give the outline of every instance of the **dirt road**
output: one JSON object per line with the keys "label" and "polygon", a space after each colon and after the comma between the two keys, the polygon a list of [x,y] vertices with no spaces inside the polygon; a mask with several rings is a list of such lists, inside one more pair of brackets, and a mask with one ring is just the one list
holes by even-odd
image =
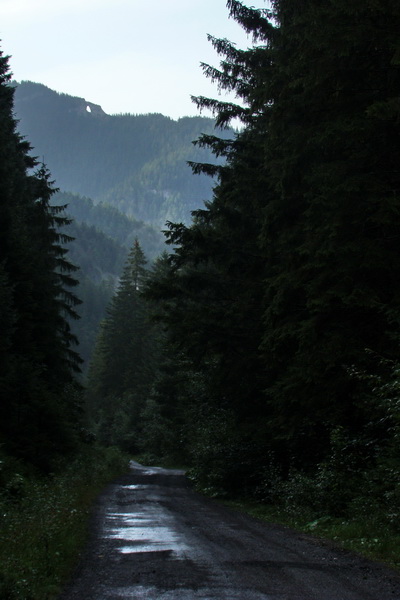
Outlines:
{"label": "dirt road", "polygon": [[279,526],[269,525],[236,513],[193,492],[188,485],[182,472],[142,466],[132,462],[131,472],[117,483],[109,487],[101,497],[96,508],[91,540],[73,581],[60,600],[364,600],[400,600],[400,578],[390,571],[340,550],[333,550],[309,537]]}

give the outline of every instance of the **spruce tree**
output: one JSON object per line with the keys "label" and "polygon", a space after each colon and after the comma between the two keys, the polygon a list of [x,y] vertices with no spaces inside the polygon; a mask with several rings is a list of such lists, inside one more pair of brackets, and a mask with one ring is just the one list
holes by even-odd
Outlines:
{"label": "spruce tree", "polygon": [[[199,107],[213,109],[218,124],[223,127],[229,124],[231,118],[240,115],[246,126],[245,130],[229,139],[216,135],[203,135],[196,143],[212,148],[217,158],[223,156],[226,164],[192,164],[193,171],[217,177],[213,200],[203,209],[194,212],[191,227],[170,223],[167,240],[174,250],[170,257],[170,269],[161,280],[150,281],[150,296],[159,302],[166,298],[159,315],[167,326],[171,348],[175,348],[177,363],[196,388],[189,391],[176,388],[177,398],[171,399],[179,411],[181,431],[185,430],[186,447],[195,454],[198,469],[202,460],[208,464],[210,481],[214,476],[212,464],[219,471],[225,486],[235,487],[240,479],[244,486],[252,472],[247,469],[250,461],[257,470],[266,444],[265,435],[266,404],[263,392],[263,370],[259,348],[262,338],[263,283],[266,265],[259,241],[262,225],[262,214],[270,193],[263,177],[263,137],[261,133],[259,107],[252,106],[250,96],[255,75],[254,70],[264,64],[263,55],[256,49],[241,51],[225,40],[211,39],[212,43],[224,58],[220,70],[204,65],[205,72],[223,88],[236,91],[245,106],[201,98],[195,99]],[[274,30],[258,11],[250,11],[256,22],[270,34]],[[215,436],[226,427],[226,449]],[[225,476],[218,465],[222,458],[224,462]],[[201,443],[202,434],[209,436],[207,442]],[[241,467],[235,458],[240,454],[242,459]],[[215,455],[210,450],[214,445]],[[220,420],[220,430],[216,424]]]}
{"label": "spruce tree", "polygon": [[356,431],[363,426],[363,415],[355,382],[349,378],[346,368],[353,364],[367,367],[366,347],[386,357],[397,356],[399,327],[397,270],[398,266],[397,233],[399,177],[395,165],[399,159],[397,114],[393,110],[393,98],[399,95],[398,32],[400,14],[397,3],[339,2],[324,4],[312,1],[304,4],[283,0],[273,3],[279,25],[273,56],[276,75],[272,80],[276,99],[271,107],[265,150],[267,174],[274,186],[275,194],[265,213],[263,239],[270,271],[266,281],[266,301],[264,343],[271,406],[277,406],[275,426],[292,449],[288,451],[310,461],[326,448],[330,431],[339,424]]}
{"label": "spruce tree", "polygon": [[154,342],[151,325],[148,318],[146,303],[142,296],[142,290],[147,277],[146,259],[139,243],[136,239],[127,259],[117,290],[108,308],[107,315],[101,327],[93,360],[89,372],[89,382],[88,403],[91,425],[105,443],[119,443],[131,449],[135,448],[139,424],[139,416],[151,388],[154,365]]}
{"label": "spruce tree", "polygon": [[[71,347],[75,342],[69,331],[65,313],[71,316],[72,307],[79,302],[68,288],[77,283],[70,275],[75,269],[67,260],[62,245],[68,237],[58,228],[66,222],[49,203],[54,191],[45,167],[33,172],[38,163],[30,154],[30,145],[17,134],[13,110],[13,88],[10,83],[7,57],[0,54],[0,200],[1,320],[5,327],[0,358],[0,381],[2,397],[0,412],[0,435],[5,451],[23,457],[45,470],[56,455],[72,449],[77,440],[78,421],[77,414],[78,408],[65,391],[75,381],[73,371],[79,364],[79,357]],[[64,303],[68,297],[68,309]]]}
{"label": "spruce tree", "polygon": [[[351,365],[369,369],[370,354],[365,349],[392,359],[397,356],[399,340],[398,240],[399,150],[398,144],[399,48],[399,9],[396,2],[321,3],[316,1],[275,0],[272,13],[247,7],[237,0],[227,2],[232,16],[252,35],[258,46],[242,52],[225,40],[211,40],[224,57],[219,70],[204,64],[205,72],[223,88],[236,91],[242,105],[201,98],[196,99],[198,106],[213,109],[219,125],[226,126],[231,118],[240,115],[246,128],[230,141],[206,135],[199,141],[226,158],[226,165],[194,164],[194,170],[219,177],[212,202],[195,214],[191,227],[171,223],[167,237],[174,250],[169,259],[173,270],[152,290],[157,298],[165,293],[164,318],[174,341],[203,373],[207,373],[208,393],[217,397],[215,406],[232,407],[237,422],[248,418],[252,434],[259,437],[260,449],[272,450],[285,469],[293,462],[306,468],[325,458],[330,449],[330,436],[340,426],[359,436],[370,414],[362,400],[362,390],[348,372]],[[240,370],[240,343],[245,350]]]}

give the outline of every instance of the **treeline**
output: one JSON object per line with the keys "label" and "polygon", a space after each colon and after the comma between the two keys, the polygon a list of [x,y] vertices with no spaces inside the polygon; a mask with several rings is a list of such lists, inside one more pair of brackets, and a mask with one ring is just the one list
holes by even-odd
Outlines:
{"label": "treeline", "polygon": [[15,108],[19,132],[30,140],[39,156],[43,156],[60,190],[92,198],[96,204],[103,201],[134,218],[163,228],[167,220],[190,222],[191,211],[202,206],[205,200],[211,199],[212,185],[206,176],[193,177],[186,165],[186,160],[199,160],[208,161],[212,155],[208,149],[195,148],[191,142],[202,133],[212,133],[215,120],[204,117],[185,117],[176,121],[160,114],[134,115],[108,115],[99,107],[89,103],[82,99],[58,93],[40,84],[24,81],[16,85]]}
{"label": "treeline", "polygon": [[[213,200],[193,214],[191,226],[170,222],[167,240],[171,249],[146,276],[147,283],[133,288],[135,315],[143,315],[143,303],[153,320],[152,343],[147,359],[133,351],[125,369],[110,365],[120,338],[124,361],[134,339],[140,341],[145,321],[139,334],[121,327],[124,284],[117,293],[101,335],[94,365],[90,400],[98,433],[118,441],[130,449],[182,460],[191,465],[193,478],[203,487],[220,494],[249,494],[272,502],[285,493],[325,514],[345,514],[350,507],[363,513],[382,507],[385,526],[396,527],[392,516],[399,512],[399,349],[400,299],[399,280],[399,176],[400,8],[394,0],[384,3],[365,1],[327,3],[274,0],[272,11],[250,8],[237,0],[228,0],[230,14],[255,40],[254,48],[240,50],[226,40],[210,39],[222,58],[220,70],[205,65],[203,70],[223,88],[236,92],[240,105],[197,97],[198,106],[211,108],[221,128],[240,116],[245,128],[230,140],[204,134],[198,141],[226,159],[225,165],[193,164],[194,171],[217,176]],[[104,428],[120,419],[128,427],[105,432]],[[149,378],[145,384],[136,377],[145,377],[148,368]]]}

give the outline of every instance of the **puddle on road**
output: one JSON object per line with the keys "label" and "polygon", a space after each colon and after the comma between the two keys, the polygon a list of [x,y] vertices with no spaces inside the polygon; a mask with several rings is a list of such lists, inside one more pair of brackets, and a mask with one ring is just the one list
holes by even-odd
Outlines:
{"label": "puddle on road", "polygon": [[[214,588],[208,588],[206,587],[198,589],[184,588],[164,591],[157,588],[151,587],[136,586],[131,588],[121,588],[114,591],[119,597],[126,600],[135,598],[135,600],[272,600],[272,596],[263,594],[256,591],[218,586]],[[282,600],[288,596],[279,595]],[[274,596],[277,600],[278,596]]]}
{"label": "puddle on road", "polygon": [[[107,514],[104,534],[106,538],[121,540],[121,545],[117,551],[123,554],[149,552],[171,551],[177,558],[184,557],[185,552],[189,550],[187,546],[173,529],[174,519],[160,505],[154,504],[149,506],[138,504],[133,512],[111,512]],[[144,488],[148,486],[123,486],[132,490]]]}

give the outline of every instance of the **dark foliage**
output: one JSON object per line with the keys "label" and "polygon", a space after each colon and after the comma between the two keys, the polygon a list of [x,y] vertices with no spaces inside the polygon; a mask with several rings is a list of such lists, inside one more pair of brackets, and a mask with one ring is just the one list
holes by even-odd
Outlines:
{"label": "dark foliage", "polygon": [[[267,472],[290,480],[294,469],[306,474],[302,481],[323,481],[327,498],[335,486],[351,472],[377,469],[377,479],[383,477],[370,445],[390,447],[397,444],[393,427],[389,439],[381,426],[382,404],[375,392],[367,395],[360,379],[352,376],[352,368],[375,377],[385,377],[375,356],[397,361],[399,349],[399,168],[399,41],[400,11],[396,2],[322,3],[275,0],[272,12],[246,7],[241,1],[229,1],[230,14],[253,36],[256,46],[243,52],[225,40],[210,40],[223,57],[219,70],[204,64],[204,71],[223,89],[235,90],[242,106],[198,97],[198,106],[214,109],[217,123],[224,127],[239,114],[245,128],[230,140],[211,135],[203,136],[198,143],[227,158],[225,166],[196,163],[193,170],[219,177],[212,202],[194,212],[191,226],[170,222],[166,236],[172,248],[163,277],[150,282],[148,295],[175,351],[185,387],[168,377],[170,402],[176,405],[175,425],[202,485],[231,491],[260,486]],[[356,476],[340,509],[358,489]],[[337,458],[340,451],[346,454],[345,466]]]}
{"label": "dark foliage", "polygon": [[140,417],[150,393],[157,357],[157,346],[154,334],[154,326],[149,322],[147,306],[142,297],[142,289],[147,276],[146,259],[138,241],[135,240],[126,262],[118,287],[109,304],[106,317],[101,325],[94,354],[89,368],[87,402],[89,426],[101,442],[108,445],[117,444],[131,451],[137,451],[139,443]]}
{"label": "dark foliage", "polygon": [[13,101],[14,89],[10,84],[7,57],[0,55],[0,248],[0,300],[2,331],[0,351],[0,442],[5,452],[24,459],[42,469],[47,469],[57,456],[73,449],[78,440],[79,401],[74,389],[74,372],[79,370],[80,358],[74,349],[76,340],[68,323],[77,316],[75,309],[79,302],[71,289],[77,284],[74,274],[76,268],[68,260],[65,245],[73,239],[61,229],[70,221],[64,216],[63,207],[54,206],[50,203],[54,190],[48,171],[30,157],[30,146],[16,131],[16,122],[13,116]]}

